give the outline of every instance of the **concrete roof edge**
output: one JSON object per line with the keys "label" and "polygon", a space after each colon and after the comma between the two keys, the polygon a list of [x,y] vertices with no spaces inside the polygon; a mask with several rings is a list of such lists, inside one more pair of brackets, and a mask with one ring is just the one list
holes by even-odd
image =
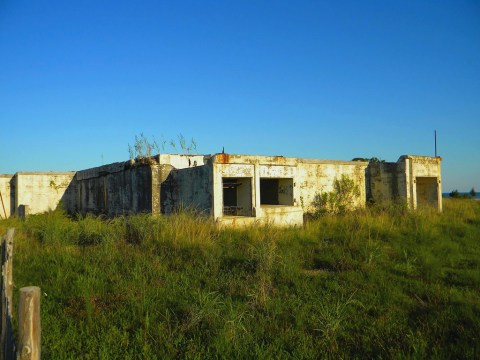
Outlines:
{"label": "concrete roof edge", "polygon": [[287,157],[280,155],[254,155],[232,154],[226,154],[218,153],[213,155],[212,154],[213,162],[217,162],[216,160],[217,155],[225,155],[229,157],[233,157],[232,161],[227,163],[234,164],[242,164],[243,162],[239,161],[235,163],[235,159],[240,160],[245,157],[245,160],[252,159],[257,159],[259,164],[268,164],[272,165],[273,161],[269,161],[270,159],[279,158],[286,162],[281,164],[282,165],[288,166],[288,162],[296,162],[314,164],[333,164],[356,165],[368,165],[368,162],[362,161],[331,160],[321,159],[307,158],[303,158]]}
{"label": "concrete roof edge", "polygon": [[417,155],[401,155],[398,160],[399,161],[403,159],[409,159],[422,158],[437,159],[441,161],[442,159],[443,161],[442,157],[438,156],[434,157],[436,156]]}
{"label": "concrete roof edge", "polygon": [[62,172],[48,171],[46,172],[18,172],[13,176],[20,175],[74,175],[78,172],[76,171]]}

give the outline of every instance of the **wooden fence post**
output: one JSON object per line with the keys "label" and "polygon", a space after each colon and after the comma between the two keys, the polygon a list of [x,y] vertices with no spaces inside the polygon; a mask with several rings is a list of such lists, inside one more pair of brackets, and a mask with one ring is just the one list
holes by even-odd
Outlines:
{"label": "wooden fence post", "polygon": [[41,291],[39,287],[32,286],[20,288],[18,316],[19,332],[17,360],[40,360],[41,356],[41,326],[40,307]]}
{"label": "wooden fence post", "polygon": [[8,228],[6,235],[6,245],[5,243],[6,255],[5,259],[6,261],[6,295],[9,305],[10,315],[11,317],[11,311],[13,310],[12,306],[13,288],[13,248],[14,234],[15,228]]}
{"label": "wooden fence post", "polygon": [[1,358],[5,360],[9,359],[13,359],[13,355],[15,351],[13,339],[12,322],[12,310],[13,278],[12,274],[13,266],[13,248],[14,228],[9,228],[3,238],[2,244],[1,267],[2,272],[1,291],[1,323],[0,346]]}

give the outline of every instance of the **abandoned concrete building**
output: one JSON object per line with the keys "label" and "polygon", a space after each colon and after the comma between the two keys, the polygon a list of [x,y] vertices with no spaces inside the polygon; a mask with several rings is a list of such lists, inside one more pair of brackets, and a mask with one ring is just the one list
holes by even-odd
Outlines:
{"label": "abandoned concrete building", "polygon": [[426,205],[442,210],[440,157],[414,156],[402,156],[395,162],[340,161],[290,158],[281,156],[264,156],[222,154],[211,155],[182,155],[162,154],[139,161],[120,162],[75,172],[19,172],[13,175],[0,175],[0,193],[2,202],[1,217],[39,213],[55,209],[59,203],[70,213],[103,213],[110,216],[143,212],[169,214],[182,207],[191,207],[211,217],[221,225],[242,225],[270,222],[280,225],[303,225],[304,214],[312,210],[312,203],[317,194],[332,191],[335,180],[343,176],[353,180],[359,191],[352,204],[356,207],[364,207],[368,201],[387,202],[400,198],[412,209]]}

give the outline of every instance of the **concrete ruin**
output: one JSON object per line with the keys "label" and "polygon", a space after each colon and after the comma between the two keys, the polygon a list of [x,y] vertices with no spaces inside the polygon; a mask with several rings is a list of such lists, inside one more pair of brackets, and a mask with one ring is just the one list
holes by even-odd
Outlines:
{"label": "concrete ruin", "polygon": [[401,156],[397,162],[339,161],[292,158],[272,156],[230,155],[224,153],[212,155],[183,155],[163,154],[134,161],[120,162],[80,171],[61,173],[52,172],[32,173],[20,172],[13,175],[0,175],[0,191],[3,203],[0,213],[2,217],[39,213],[55,209],[60,203],[70,213],[101,213],[110,216],[146,212],[157,214],[170,214],[186,206],[211,217],[220,225],[246,225],[256,223],[273,223],[279,225],[302,225],[305,214],[312,211],[315,197],[319,194],[333,191],[335,180],[344,177],[351,179],[359,191],[353,200],[351,207],[363,207],[370,201],[380,203],[400,200],[413,209],[427,205],[442,210],[440,157],[412,156]]}

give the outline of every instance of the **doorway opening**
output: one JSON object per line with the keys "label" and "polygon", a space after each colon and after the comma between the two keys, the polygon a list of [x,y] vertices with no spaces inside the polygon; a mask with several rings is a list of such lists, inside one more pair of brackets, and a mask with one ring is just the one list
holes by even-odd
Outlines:
{"label": "doorway opening", "polygon": [[438,207],[438,195],[437,190],[438,186],[436,177],[417,177],[416,180],[417,203],[417,207],[428,206],[433,206]]}

